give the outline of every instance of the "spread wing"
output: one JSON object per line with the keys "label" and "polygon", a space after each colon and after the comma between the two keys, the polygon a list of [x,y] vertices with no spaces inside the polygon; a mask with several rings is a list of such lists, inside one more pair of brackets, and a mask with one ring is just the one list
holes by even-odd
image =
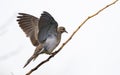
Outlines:
{"label": "spread wing", "polygon": [[49,13],[44,11],[41,15],[38,25],[39,29],[38,38],[39,42],[42,43],[46,40],[48,36],[53,35],[51,34],[57,35],[57,29],[58,25],[56,21],[54,19]]}
{"label": "spread wing", "polygon": [[36,46],[39,44],[38,41],[38,33],[39,29],[38,31],[38,25],[39,19],[31,15],[23,13],[19,13],[19,16],[17,16],[18,20],[17,20],[19,24],[19,25],[21,28],[25,33],[27,37],[30,37],[30,39],[33,45]]}

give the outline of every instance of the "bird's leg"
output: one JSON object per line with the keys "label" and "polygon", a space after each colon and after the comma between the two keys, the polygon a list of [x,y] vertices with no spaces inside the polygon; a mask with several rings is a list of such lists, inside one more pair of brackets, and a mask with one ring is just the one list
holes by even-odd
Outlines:
{"label": "bird's leg", "polygon": [[51,55],[51,52],[47,51],[45,51],[46,54]]}

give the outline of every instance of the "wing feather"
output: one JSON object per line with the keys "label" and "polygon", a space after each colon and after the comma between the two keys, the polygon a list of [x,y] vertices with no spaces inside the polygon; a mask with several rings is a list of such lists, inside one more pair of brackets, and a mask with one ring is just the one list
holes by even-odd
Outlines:
{"label": "wing feather", "polygon": [[48,36],[52,34],[56,34],[57,33],[57,29],[58,25],[56,21],[54,19],[49,13],[44,11],[41,15],[38,25],[39,29],[38,38],[39,42],[42,43],[46,40]]}
{"label": "wing feather", "polygon": [[17,20],[19,24],[19,25],[21,28],[25,33],[27,37],[30,37],[30,39],[33,45],[36,46],[39,44],[38,41],[38,35],[37,37],[38,33],[39,29],[38,31],[38,25],[39,19],[31,15],[24,13],[19,13],[19,16],[17,16],[18,19]]}

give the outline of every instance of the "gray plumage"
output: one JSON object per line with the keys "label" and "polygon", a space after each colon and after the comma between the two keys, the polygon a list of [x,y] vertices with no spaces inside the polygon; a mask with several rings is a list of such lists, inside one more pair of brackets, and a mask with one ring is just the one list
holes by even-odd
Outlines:
{"label": "gray plumage", "polygon": [[61,34],[64,32],[67,32],[64,27],[58,27],[58,24],[54,19],[48,12],[44,11],[41,15],[40,19],[28,14],[23,13],[19,13],[20,16],[16,17],[18,18],[17,22],[18,20],[19,25],[24,32],[26,33],[27,37],[30,37],[30,39],[33,45],[37,47],[36,48],[33,54],[28,60],[24,67],[25,67],[32,61],[30,60],[35,60],[38,56],[38,55],[43,53],[50,54],[51,54],[56,47],[57,47],[60,42],[61,38]]}

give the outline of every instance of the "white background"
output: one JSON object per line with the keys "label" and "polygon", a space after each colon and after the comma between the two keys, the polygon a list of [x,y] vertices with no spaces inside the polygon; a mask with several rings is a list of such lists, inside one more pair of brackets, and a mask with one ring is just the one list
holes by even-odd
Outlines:
{"label": "white background", "polygon": [[[37,17],[41,17],[40,16],[43,11],[47,11],[48,12],[53,16],[60,26],[64,26],[69,33],[70,34],[63,34],[61,44],[57,48],[61,47],[60,46],[72,33],[87,17],[93,14],[106,5],[110,3],[115,0],[0,0],[0,75],[25,75],[29,70],[48,57],[48,55],[41,55],[35,60],[37,61],[32,62],[24,69],[22,68],[27,60],[32,54],[33,53],[35,48],[31,43],[24,33],[20,28],[16,20],[17,13],[21,12],[24,13],[28,13],[33,15]],[[53,58],[47,63],[43,65],[37,70],[30,75],[120,75],[120,2],[119,0],[116,4],[106,9],[98,15],[88,21],[84,25],[77,33],[67,45]]]}

